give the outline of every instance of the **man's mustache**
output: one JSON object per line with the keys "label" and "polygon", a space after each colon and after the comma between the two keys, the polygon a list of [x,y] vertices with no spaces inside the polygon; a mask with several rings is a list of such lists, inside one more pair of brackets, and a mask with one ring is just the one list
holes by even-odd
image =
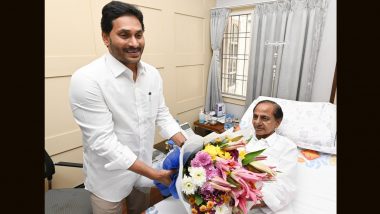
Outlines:
{"label": "man's mustache", "polygon": [[142,49],[139,47],[137,48],[127,48],[123,49],[123,51],[128,52],[133,52],[140,51],[140,53]]}

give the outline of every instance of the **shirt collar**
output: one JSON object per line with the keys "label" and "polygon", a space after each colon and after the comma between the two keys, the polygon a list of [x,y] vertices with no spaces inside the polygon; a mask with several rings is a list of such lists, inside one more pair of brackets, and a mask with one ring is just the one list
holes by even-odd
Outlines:
{"label": "shirt collar", "polygon": [[[273,133],[269,136],[266,138],[261,138],[260,140],[264,141],[265,142],[270,146],[272,146],[277,142],[277,138],[278,136],[276,132]],[[254,138],[257,142],[258,140],[256,136],[254,136]]]}
{"label": "shirt collar", "polygon": [[[132,77],[132,71],[127,67],[119,61],[113,56],[108,52],[105,55],[106,64],[107,64],[110,69],[112,73],[115,78],[122,74],[124,71],[128,76]],[[146,73],[145,72],[145,68],[140,59],[140,61],[137,66],[138,68],[138,75]]]}

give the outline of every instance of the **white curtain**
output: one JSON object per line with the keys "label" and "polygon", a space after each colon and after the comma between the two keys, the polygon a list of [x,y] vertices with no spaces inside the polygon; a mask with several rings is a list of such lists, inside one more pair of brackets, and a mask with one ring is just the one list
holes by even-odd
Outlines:
{"label": "white curtain", "polygon": [[253,100],[259,96],[268,96],[301,101],[311,101],[312,87],[316,65],[328,4],[328,0],[286,0],[284,1],[257,4],[252,16],[252,37],[249,68],[248,75],[248,81],[246,101],[246,108],[251,104]]}
{"label": "white curtain", "polygon": [[205,111],[207,112],[213,110],[216,103],[222,102],[220,76],[221,69],[220,56],[220,48],[222,43],[223,35],[228,19],[230,13],[230,9],[224,8],[219,9],[215,9],[211,10],[210,30],[211,40],[211,47],[213,51],[212,59],[211,59],[209,72],[208,79],[206,95],[205,104]]}

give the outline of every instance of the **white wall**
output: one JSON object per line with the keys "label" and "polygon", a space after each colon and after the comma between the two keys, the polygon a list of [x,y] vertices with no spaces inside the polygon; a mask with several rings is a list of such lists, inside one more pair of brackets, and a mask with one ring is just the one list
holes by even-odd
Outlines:
{"label": "white wall", "polygon": [[[171,114],[181,122],[187,121],[191,122],[197,120],[199,108],[204,106],[208,71],[211,58],[210,35],[210,8],[215,6],[215,0],[161,0],[157,1],[143,0],[122,0],[138,6],[144,15],[144,21],[146,28],[144,35],[146,43],[142,60],[150,64],[158,69],[163,79],[165,101],[170,110]],[[69,103],[68,94],[69,83],[72,74],[75,70],[107,52],[101,37],[100,21],[102,7],[110,0],[67,0],[63,1],[51,0],[45,0],[45,128],[45,148],[54,161],[83,162],[83,153],[81,132],[72,115]],[[66,188],[75,186],[83,183],[83,169],[66,169],[57,167],[52,188]],[[156,133],[155,143],[164,140]]]}
{"label": "white wall", "polygon": [[234,118],[238,118],[241,119],[242,115],[243,117],[244,111],[244,106],[239,105],[231,103],[227,103],[227,101],[225,104],[226,108],[226,112],[230,114],[233,114],[234,116]]}
{"label": "white wall", "polygon": [[[337,57],[336,56],[336,13],[337,15],[336,2],[338,0],[329,0],[329,4],[325,22],[325,26],[320,48],[315,74],[313,86],[312,99],[311,101],[320,102],[329,102],[333,80]],[[216,7],[225,7],[237,5],[251,4],[256,3],[263,2],[269,0],[216,0]],[[244,106],[234,104],[230,103],[226,103],[226,108],[227,112],[238,116],[239,114],[241,117],[244,112]]]}

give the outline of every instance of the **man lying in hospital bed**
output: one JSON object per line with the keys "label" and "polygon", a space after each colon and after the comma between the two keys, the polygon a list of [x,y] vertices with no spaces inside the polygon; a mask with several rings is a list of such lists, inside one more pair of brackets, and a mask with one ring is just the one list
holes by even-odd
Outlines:
{"label": "man lying in hospital bed", "polygon": [[[281,124],[283,117],[283,112],[281,107],[275,102],[268,100],[262,100],[256,104],[253,110],[253,116],[251,124],[253,125],[253,129],[248,128],[244,129],[251,133],[245,137],[254,136],[246,146],[246,153],[265,149],[262,155],[268,157],[264,160],[260,161],[267,166],[275,166],[275,170],[268,168],[264,171],[271,174],[275,174],[275,181],[264,181],[261,190],[263,198],[260,204],[254,205],[253,209],[248,213],[293,213],[291,204],[290,203],[293,199],[296,191],[295,180],[297,161],[297,147],[295,143],[286,137],[277,134],[276,130]],[[273,171],[278,171],[281,173],[276,173]]]}
{"label": "man lying in hospital bed", "polygon": [[[285,136],[294,141],[298,145],[297,154],[298,157],[294,183],[296,187],[296,192],[292,195],[293,199],[289,207],[285,207],[281,212],[277,211],[276,213],[336,213],[336,106],[330,103],[318,102],[302,102],[262,96],[256,99],[247,110],[241,119],[240,126],[242,130],[254,130],[252,122],[253,114],[253,109],[261,100],[272,100],[280,105],[284,113],[283,119],[276,131],[280,135]],[[186,213],[178,200],[169,197],[154,206],[159,213],[180,213],[181,209]]]}

